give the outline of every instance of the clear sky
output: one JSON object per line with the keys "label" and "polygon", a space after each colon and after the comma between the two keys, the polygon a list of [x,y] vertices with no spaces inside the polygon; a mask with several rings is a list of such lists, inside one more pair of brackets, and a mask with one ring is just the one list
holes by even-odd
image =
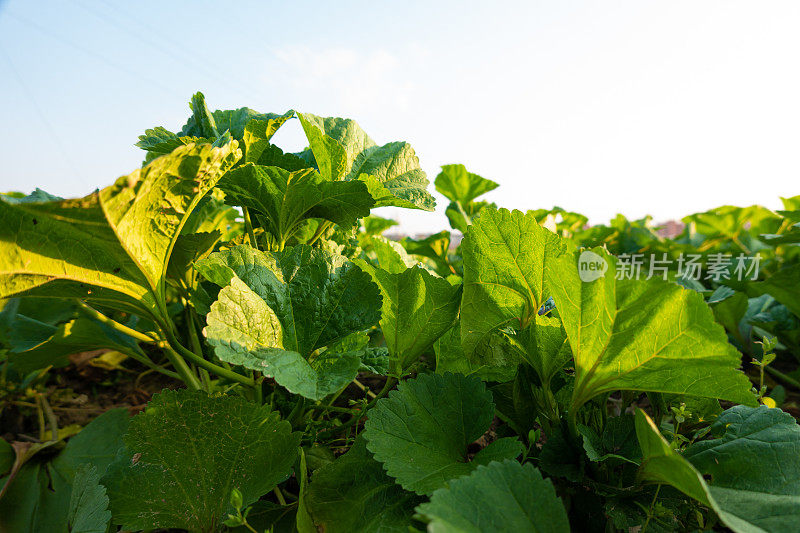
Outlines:
{"label": "clear sky", "polygon": [[[441,164],[459,162],[502,185],[487,197],[505,207],[525,209],[558,206],[588,214],[593,222],[604,222],[618,212],[637,217],[649,213],[661,221],[727,203],[779,207],[778,196],[800,195],[800,1],[678,1],[374,2],[290,2],[46,1],[0,0],[0,157],[0,190],[30,190],[37,186],[61,196],[80,196],[138,167],[144,154],[132,145],[146,128],[161,125],[175,131],[186,121],[190,94],[202,89],[212,110],[247,106],[262,112],[301,111],[354,118],[379,143],[405,139],[413,145],[432,182]],[[431,232],[445,227],[444,203],[440,196],[437,214],[389,209],[409,232]],[[285,149],[304,147],[297,122],[274,138]]]}

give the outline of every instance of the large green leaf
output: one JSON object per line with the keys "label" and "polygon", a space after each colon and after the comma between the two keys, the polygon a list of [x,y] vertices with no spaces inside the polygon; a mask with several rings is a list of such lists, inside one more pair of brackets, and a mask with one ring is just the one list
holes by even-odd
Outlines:
{"label": "large green leaf", "polygon": [[512,325],[519,328],[524,328],[533,322],[540,308],[550,295],[544,280],[545,270],[549,263],[566,252],[566,245],[560,237],[538,225],[533,216],[516,211],[484,209],[473,225],[469,229],[461,245],[464,267],[464,292],[461,309],[461,339],[465,351],[469,356],[485,338],[502,326]]}
{"label": "large green leaf", "polygon": [[683,455],[698,471],[709,479],[710,492],[717,504],[729,514],[767,531],[786,531],[800,523],[800,427],[789,413],[763,406],[756,408],[739,406],[726,410],[712,425],[712,434],[718,438],[693,443]]}
{"label": "large green leaf", "polygon": [[232,509],[228,503],[232,488],[241,491],[244,505],[249,505],[286,478],[296,460],[300,434],[291,432],[290,423],[280,421],[277,413],[271,412],[268,406],[259,406],[238,397],[224,396],[210,397],[203,392],[183,390],[173,391],[166,390],[153,397],[145,412],[133,418],[125,438],[126,449],[101,481],[107,486],[114,523],[124,525],[126,529],[180,528],[196,531],[213,531]]}
{"label": "large green leaf", "polygon": [[239,278],[267,303],[280,321],[283,334],[283,347],[307,357],[316,349],[326,346],[354,332],[369,328],[380,319],[381,292],[368,275],[342,256],[304,245],[298,245],[287,251],[270,253],[260,252],[248,246],[240,246],[212,254],[206,259],[197,263],[196,267],[206,278],[223,287],[235,276]]}
{"label": "large green leaf", "polygon": [[100,201],[107,219],[123,247],[134,260],[145,275],[156,294],[163,299],[164,279],[170,253],[185,221],[203,196],[212,189],[220,178],[242,155],[235,142],[217,149],[209,145],[189,145],[175,150],[169,156],[158,158],[142,169],[120,179],[113,185],[100,191]]}
{"label": "large green leaf", "polygon": [[[367,135],[355,121],[348,119],[319,117],[308,113],[297,113],[309,141],[310,151],[322,176],[332,180],[344,179],[348,181],[359,180],[365,183],[375,201],[375,207],[392,206],[422,209],[432,211],[435,207],[435,201],[427,190],[428,181],[420,167],[418,159],[410,145],[404,142],[394,142],[379,146]],[[304,154],[306,159],[310,154]]]}
{"label": "large green leaf", "polygon": [[[779,532],[792,530],[800,519],[800,487],[797,474],[797,459],[800,447],[800,429],[791,416],[776,409],[737,406],[723,413],[712,428],[722,437],[693,444],[683,456],[673,450],[650,418],[642,410],[636,413],[636,432],[644,456],[639,475],[642,480],[668,484],[715,510],[726,526],[739,533]],[[703,474],[708,474],[711,480],[705,481]]]}
{"label": "large green leaf", "polygon": [[442,171],[437,176],[434,183],[437,191],[453,202],[460,202],[462,206],[466,206],[476,198],[498,187],[499,184],[473,173],[468,172],[463,164],[442,165]]}
{"label": "large green leaf", "polygon": [[453,285],[443,278],[436,277],[423,269],[416,267],[407,269],[399,273],[391,273],[357,259],[356,263],[369,273],[380,288],[383,297],[382,314],[380,323],[392,361],[392,372],[399,375],[418,359],[440,336],[452,326],[457,316],[460,302],[460,285]]}
{"label": "large green leaf", "polygon": [[208,325],[203,332],[221,360],[256,370],[275,378],[277,382],[291,391],[316,400],[335,392],[355,377],[361,365],[360,351],[312,353],[319,349],[331,345],[353,333],[369,328],[380,319],[381,296],[378,289],[367,275],[343,257],[301,245],[282,253],[263,253],[244,245],[215,253],[195,266],[211,281],[223,287],[207,318]]}
{"label": "large green leaf", "polygon": [[479,467],[468,476],[451,481],[447,488],[442,488],[434,492],[429,503],[424,503],[417,508],[418,512],[430,521],[428,531],[432,533],[491,533],[500,531],[515,532],[531,531],[561,533],[570,531],[567,514],[550,481],[543,479],[539,471],[529,463],[522,465],[516,461],[507,460]]}
{"label": "large green leaf", "polygon": [[406,532],[411,524],[414,508],[421,499],[415,495],[404,490],[384,472],[382,465],[373,459],[366,447],[364,437],[359,437],[347,453],[334,461],[315,471],[306,500],[306,504],[316,525],[328,533],[348,533],[352,532],[373,533]]}
{"label": "large green leaf", "polygon": [[32,296],[77,297],[130,311],[158,314],[165,314],[165,274],[170,253],[186,219],[202,197],[240,156],[235,142],[216,149],[210,145],[189,145],[178,148],[169,155],[158,158],[145,167],[119,179],[114,185],[81,199],[11,205],[0,202],[0,299],[22,294]]}
{"label": "large green leaf", "polygon": [[[569,340],[575,364],[575,380],[572,404],[574,409],[599,394],[621,389],[662,392],[721,399],[755,405],[748,378],[739,371],[740,355],[728,342],[724,328],[715,322],[713,314],[699,293],[659,279],[616,281],[614,273],[614,260],[600,247],[592,251],[563,256],[547,265],[547,280]],[[610,265],[606,273],[593,281],[582,282],[579,270],[580,256],[589,253]]]}
{"label": "large green leaf", "polygon": [[306,218],[321,218],[345,226],[353,226],[359,218],[368,215],[374,202],[365,186],[359,182],[326,181],[314,170],[309,168],[293,172],[281,168],[247,164],[226,174],[218,183],[218,187],[223,190],[229,203],[249,208],[262,215],[267,230],[284,244],[297,230]]}
{"label": "large green leaf", "polygon": [[406,142],[393,142],[382,146],[373,146],[363,151],[354,162],[348,175],[348,179],[361,180],[366,184],[376,202],[376,207],[393,206],[430,211],[435,210],[435,201],[427,189],[429,183],[424,172],[419,166],[419,161],[412,147]]}
{"label": "large green leaf", "polygon": [[279,319],[265,301],[236,276],[230,284],[222,289],[207,318],[207,324],[204,333],[219,359],[228,363],[259,371],[266,376],[272,377],[289,391],[317,401],[337,391],[355,378],[361,366],[361,360],[358,353],[324,354],[318,355],[309,361],[296,351],[283,349],[283,334]]}
{"label": "large green leaf", "polygon": [[9,204],[0,200],[0,298],[7,298],[17,295],[67,297],[76,297],[113,304],[126,310],[154,309],[157,304],[148,282],[133,260],[120,245],[118,239],[105,219],[98,192],[81,199],[39,203]]}
{"label": "large green leaf", "polygon": [[396,391],[392,391],[387,398],[380,400],[370,412],[363,435],[368,441],[367,447],[384,466],[388,474],[396,479],[406,489],[421,494],[428,494],[446,485],[450,480],[470,473],[479,465],[495,460],[513,459],[522,452],[521,443],[514,438],[503,438],[493,442],[476,454],[472,460],[468,460],[467,447],[487,430],[494,416],[494,407],[491,394],[478,377],[449,374],[423,374],[414,379],[401,382]]}

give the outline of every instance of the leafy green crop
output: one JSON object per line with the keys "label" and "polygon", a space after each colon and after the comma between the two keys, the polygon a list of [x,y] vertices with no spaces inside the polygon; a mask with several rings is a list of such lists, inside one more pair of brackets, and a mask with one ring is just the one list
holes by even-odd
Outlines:
{"label": "leafy green crop", "polygon": [[[687,216],[678,234],[666,235],[647,218],[589,226],[586,216],[559,208],[509,212],[486,199],[499,184],[456,165],[445,165],[434,187],[450,201],[445,211],[452,230],[394,240],[382,234],[398,223],[373,214],[376,207],[434,210],[427,179],[410,144],[400,141],[377,144],[352,120],[297,112],[263,113],[247,108],[212,111],[199,92],[190,99],[191,114],[183,128],[148,128],[136,144],[145,151],[142,167],[82,199],[62,199],[39,190],[0,196],[0,420],[15,424],[0,440],[0,532],[100,532],[127,530],[355,532],[634,531],[791,531],[800,521],[800,427],[790,413],[798,406],[800,347],[800,197],[784,198],[784,210],[727,206]],[[119,389],[143,405],[102,414],[85,426],[64,422],[76,403]],[[292,154],[272,142],[277,130],[290,127],[302,129],[308,148]],[[102,379],[80,396],[73,391],[89,374],[71,365],[98,357]],[[155,383],[159,391],[144,405],[142,383]],[[633,256],[644,276],[625,275]],[[715,274],[693,276],[690,264]]]}

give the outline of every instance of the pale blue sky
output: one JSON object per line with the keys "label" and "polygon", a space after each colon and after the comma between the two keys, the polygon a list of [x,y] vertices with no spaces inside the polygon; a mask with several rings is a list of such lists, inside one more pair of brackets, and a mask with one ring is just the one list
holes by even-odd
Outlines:
{"label": "pale blue sky", "polygon": [[[405,139],[413,145],[432,181],[441,164],[459,162],[502,185],[488,197],[504,206],[525,209],[558,206],[587,213],[595,223],[621,212],[636,217],[649,212],[661,220],[726,203],[779,206],[778,197],[800,194],[800,5],[793,1],[464,2],[121,2],[84,0],[32,2],[10,0],[0,4],[0,106],[4,123],[0,146],[0,190],[29,190],[37,186],[64,197],[81,195],[135,169],[144,154],[132,145],[144,129],[158,125],[177,131],[188,115],[188,98],[201,89],[212,108],[251,107],[260,111],[282,112],[291,108],[318,114],[354,117],[378,143]],[[410,232],[433,231],[446,225],[442,201],[436,214],[389,209]],[[303,148],[297,123],[275,138],[289,149]]]}

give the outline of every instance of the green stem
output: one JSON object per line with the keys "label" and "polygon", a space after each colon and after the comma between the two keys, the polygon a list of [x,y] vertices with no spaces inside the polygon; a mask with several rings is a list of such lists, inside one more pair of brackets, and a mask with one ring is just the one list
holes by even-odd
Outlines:
{"label": "green stem", "polygon": [[157,365],[152,361],[146,357],[138,353],[135,350],[121,349],[121,347],[117,349],[117,351],[143,364],[152,370],[163,374],[174,379],[181,379],[177,373],[165,369]]}
{"label": "green stem", "polygon": [[164,333],[170,346],[173,350],[177,351],[179,355],[189,360],[199,366],[220,377],[249,386],[253,386],[254,382],[251,378],[244,376],[233,371],[221,367],[207,360],[184,347],[177,339],[170,329],[165,329]]}
{"label": "green stem", "polygon": [[396,378],[388,377],[382,389],[375,398],[364,407],[363,411],[358,414],[354,415],[351,419],[339,426],[321,431],[318,436],[327,433],[338,431],[352,427],[366,415],[367,411],[373,407],[377,402],[380,399],[387,395],[396,381]]}
{"label": "green stem", "polygon": [[314,244],[328,228],[330,228],[332,224],[329,220],[324,222],[320,223],[316,231],[310,240],[306,244],[310,246]]}
{"label": "green stem", "polygon": [[287,503],[282,492],[278,486],[276,486],[273,491],[280,505],[285,506],[287,505]]}
{"label": "green stem", "polygon": [[766,371],[774,377],[786,384],[790,385],[799,390],[800,390],[800,381],[793,378],[780,371],[769,366],[765,367]]}
{"label": "green stem", "polygon": [[263,392],[263,383],[264,379],[263,377],[259,378],[254,371],[253,373],[254,385],[254,398],[257,405],[263,405],[264,401]]}
{"label": "green stem", "polygon": [[654,507],[658,497],[661,488],[661,484],[659,484],[656,489],[653,499],[647,512],[647,516],[646,520],[641,529],[641,533],[645,533],[648,527],[649,523],[654,515]]}
{"label": "green stem", "polygon": [[[101,313],[84,302],[78,299],[78,305],[87,315],[109,327],[129,336],[139,341],[158,345],[158,341],[140,332],[122,324]],[[157,366],[148,358],[141,355],[132,350],[118,350],[119,351],[154,370],[171,377],[186,380],[178,374],[169,371]]]}
{"label": "green stem", "polygon": [[202,386],[195,375],[180,355],[168,345],[164,345],[162,348],[170,362],[176,370],[182,381],[190,388],[194,390],[201,390]]}
{"label": "green stem", "polygon": [[243,206],[243,215],[247,232],[250,240],[251,245],[254,249],[258,250],[257,242],[255,236],[251,219],[248,208]]}
{"label": "green stem", "polygon": [[310,407],[315,410],[330,411],[350,414],[354,415],[359,413],[361,410],[341,407],[329,405],[318,405]]}
{"label": "green stem", "polygon": [[118,331],[136,339],[142,342],[153,343],[157,343],[158,341],[142,333],[124,325],[99,312],[82,301],[77,300],[79,307],[88,315],[98,321]]}
{"label": "green stem", "polygon": [[361,390],[365,393],[365,395],[371,398],[372,399],[374,399],[376,395],[366,386],[358,381],[357,379],[353,379],[352,382],[354,384]]}

